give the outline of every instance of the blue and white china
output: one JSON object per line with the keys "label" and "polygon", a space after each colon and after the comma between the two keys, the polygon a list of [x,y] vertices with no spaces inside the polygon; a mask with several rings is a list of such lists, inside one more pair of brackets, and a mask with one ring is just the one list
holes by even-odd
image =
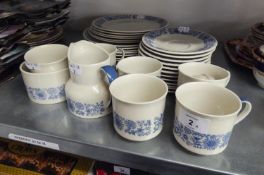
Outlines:
{"label": "blue and white china", "polygon": [[152,31],[147,33],[143,36],[142,41],[144,45],[152,49],[163,53],[176,54],[184,55],[193,54],[199,54],[209,52],[215,49],[217,45],[217,41],[212,35],[198,31],[192,30],[191,29],[185,30],[181,30],[181,26],[176,28],[165,28],[160,30]]}
{"label": "blue and white china", "polygon": [[112,96],[113,118],[113,124],[116,131],[119,135],[129,140],[136,141],[145,141],[151,139],[155,137],[162,131],[165,105],[166,100],[166,96],[168,92],[168,87],[166,83],[159,78],[152,75],[140,74],[130,74],[119,77],[111,83],[109,88]]}
{"label": "blue and white china", "polygon": [[92,22],[92,26],[99,29],[100,30],[113,32],[122,33],[142,33],[166,27],[169,23],[164,19],[152,16],[140,15],[109,15],[107,16],[99,17]]}
{"label": "blue and white china", "polygon": [[163,68],[161,72],[167,74],[167,70],[171,73],[165,78],[161,77],[169,86],[170,92],[174,92],[177,86],[177,82],[172,83],[172,82],[168,80],[177,78],[178,74],[176,72],[172,74],[172,71],[178,71],[178,67],[182,64],[190,62],[197,62],[206,63],[210,64],[212,55],[215,50],[217,46],[217,40],[212,36],[206,33],[201,32],[192,30],[188,27],[179,27],[175,28],[166,28],[154,31],[149,32],[144,35],[141,42],[139,46],[139,55],[152,57],[158,60],[163,64]]}
{"label": "blue and white china", "polygon": [[130,57],[123,59],[117,63],[116,68],[112,66],[106,66],[102,67],[102,71],[106,74],[108,83],[110,83],[119,76],[125,75],[128,74],[146,74],[155,76],[160,77],[161,73],[162,65],[159,61],[149,57],[137,56],[133,56],[135,57]]}
{"label": "blue and white china", "polygon": [[[140,15],[109,15],[107,16],[100,17],[92,21],[92,25],[85,29],[83,33],[83,37],[87,40],[93,41],[99,43],[101,42],[113,44],[120,48],[124,50],[124,57],[138,56],[138,46],[140,42],[143,35],[147,32],[163,28],[167,26],[168,22],[162,18],[150,16]],[[117,52],[117,62],[122,58],[121,52]]]}
{"label": "blue and white china", "polygon": [[69,72],[68,68],[52,72],[42,73],[33,73],[29,70],[27,68],[25,64],[25,62],[24,62],[20,65],[20,69],[27,93],[31,101],[41,104],[53,104],[65,101],[66,100],[64,87],[69,78]]}
{"label": "blue and white china", "polygon": [[223,68],[215,65],[203,63],[193,62],[189,62],[191,63],[185,63],[180,65],[179,67],[178,86],[179,86],[185,83],[191,82],[195,82],[199,81],[212,83],[219,86],[224,87],[226,87],[229,81],[231,76],[230,72]]}
{"label": "blue and white china", "polygon": [[83,118],[96,118],[100,117],[105,116],[111,112],[110,101],[111,103],[111,98],[107,83],[104,80],[104,74],[102,74],[101,69],[104,66],[110,65],[110,55],[103,49],[97,45],[93,43],[84,40],[75,43],[71,43],[69,47],[68,56],[69,68],[71,77],[65,86],[65,91],[67,99],[68,110],[76,116]]}
{"label": "blue and white china", "polygon": [[221,153],[227,146],[234,126],[243,120],[250,112],[252,107],[250,102],[241,100],[235,93],[228,89],[208,82],[189,82],[178,87],[175,93],[176,98],[175,117],[173,132],[178,143],[186,149],[194,153],[205,155],[211,155]]}

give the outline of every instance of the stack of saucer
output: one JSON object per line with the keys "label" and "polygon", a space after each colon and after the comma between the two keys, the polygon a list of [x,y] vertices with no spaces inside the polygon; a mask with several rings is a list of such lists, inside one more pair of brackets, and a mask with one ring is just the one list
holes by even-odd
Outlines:
{"label": "stack of saucer", "polygon": [[[148,32],[154,30],[160,29],[165,27],[169,24],[167,21],[161,18],[151,16],[139,15],[110,15],[106,16],[100,17],[92,21],[92,25],[83,31],[83,36],[86,40],[90,40],[96,42],[100,42],[113,44],[117,46],[125,51],[125,57],[135,56],[138,55],[138,45],[140,42],[143,35]],[[117,55],[117,60],[121,59],[120,58],[122,53],[118,52]]]}
{"label": "stack of saucer", "polygon": [[179,27],[177,28],[167,28],[159,30],[149,32],[143,36],[142,41],[139,46],[139,55],[152,57],[158,60],[163,63],[163,68],[161,74],[161,78],[168,84],[169,88],[169,92],[174,92],[177,86],[178,72],[178,65],[188,62],[201,62],[210,63],[212,54],[215,50],[218,42],[214,37],[206,33],[201,32],[192,30],[186,27]]}

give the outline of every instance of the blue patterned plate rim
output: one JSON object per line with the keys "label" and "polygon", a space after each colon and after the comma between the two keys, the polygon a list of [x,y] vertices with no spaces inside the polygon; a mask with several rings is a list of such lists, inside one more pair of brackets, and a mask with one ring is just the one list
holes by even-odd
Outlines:
{"label": "blue patterned plate rim", "polygon": [[139,33],[148,32],[153,30],[157,30],[157,28],[150,29],[146,30],[133,30],[129,31],[125,30],[118,30],[106,29],[102,26],[107,22],[109,22],[122,19],[131,19],[131,21],[134,20],[144,20],[154,22],[158,24],[160,29],[168,26],[168,21],[162,18],[152,16],[135,14],[125,14],[121,15],[108,15],[100,17],[94,20],[93,19],[92,26],[105,31],[115,32],[122,33]]}
{"label": "blue patterned plate rim", "polygon": [[[179,54],[184,55],[197,54],[201,54],[215,49],[218,44],[217,40],[211,35],[207,33],[190,29],[189,31],[182,31],[180,27],[177,27],[173,28],[164,28],[159,30],[151,31],[147,33],[142,37],[142,41],[144,45],[156,51],[165,53],[170,54]],[[206,46],[200,49],[200,50],[189,52],[179,52],[167,50],[155,46],[154,42],[157,37],[159,37],[163,35],[173,35],[176,34],[180,34],[192,36],[203,41],[205,45]]]}

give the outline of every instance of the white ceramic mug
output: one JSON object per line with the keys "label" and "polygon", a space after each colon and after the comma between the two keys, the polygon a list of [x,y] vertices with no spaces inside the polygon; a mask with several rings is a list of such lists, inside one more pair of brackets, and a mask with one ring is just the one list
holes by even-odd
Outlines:
{"label": "white ceramic mug", "polygon": [[119,75],[132,74],[136,74],[134,73],[141,74],[147,74],[156,76],[160,76],[161,74],[162,67],[162,63],[154,58],[142,56],[135,56],[133,57],[128,57],[119,61],[116,67]]}
{"label": "white ceramic mug", "polygon": [[25,53],[24,57],[25,61],[25,64],[30,71],[36,73],[45,73],[58,71],[62,69],[64,69],[68,67],[67,56],[68,47],[64,45],[58,44],[45,44],[47,45],[43,45],[34,47]]}
{"label": "white ceramic mug", "polygon": [[109,54],[102,49],[97,46],[93,43],[86,41],[81,41],[70,44],[68,55],[69,62],[69,66],[71,78],[67,83],[65,87],[65,91],[67,99],[68,108],[70,112],[76,116],[83,118],[96,118],[104,116],[110,113],[111,111],[110,103],[111,99],[109,90],[107,85],[104,80],[104,76],[101,71],[101,67],[105,66],[110,64],[110,59]]}
{"label": "white ceramic mug", "polygon": [[[251,110],[251,103],[247,101],[241,101],[239,97],[232,91],[207,82],[192,82],[181,85],[175,92],[176,98],[175,120],[173,132],[176,139],[181,146],[192,152],[203,155],[211,155],[220,153],[227,147],[229,139],[231,135],[233,127],[245,118]],[[246,106],[242,110],[242,103]]]}
{"label": "white ceramic mug", "polygon": [[122,55],[121,59],[123,59],[125,55],[124,51],[122,50],[124,49],[118,48],[117,47],[117,46],[111,44],[105,43],[96,43],[96,45],[100,47],[106,51],[110,56],[110,65],[112,65],[112,66],[116,65],[116,54],[118,50],[122,53]]}
{"label": "white ceramic mug", "polygon": [[166,97],[168,91],[168,87],[166,83],[161,79],[151,75],[141,74],[130,74],[119,77],[112,82],[109,88],[112,96],[113,117],[113,121],[114,127],[117,133],[123,137],[130,140],[137,141],[143,141],[151,139],[157,136],[161,132],[163,125],[163,120]]}
{"label": "white ceramic mug", "polygon": [[191,62],[192,63],[187,63],[181,64],[178,68],[179,72],[178,81],[178,86],[188,82],[196,82],[200,81],[205,82],[209,82],[219,86],[225,87],[228,83],[230,79],[231,76],[229,71],[225,70],[225,69],[215,65],[205,63]]}
{"label": "white ceramic mug", "polygon": [[69,72],[68,68],[56,71],[57,72],[39,73],[33,73],[28,70],[25,64],[25,62],[24,62],[20,65],[20,69],[28,95],[31,101],[41,104],[52,104],[61,102],[66,100],[65,95],[64,89],[65,85],[69,78]]}

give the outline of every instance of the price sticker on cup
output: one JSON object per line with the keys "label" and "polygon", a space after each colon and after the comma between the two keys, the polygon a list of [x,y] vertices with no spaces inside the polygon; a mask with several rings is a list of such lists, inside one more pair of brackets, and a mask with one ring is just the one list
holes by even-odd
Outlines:
{"label": "price sticker on cup", "polygon": [[38,64],[36,64],[25,62],[26,67],[31,70],[39,70],[39,68]]}
{"label": "price sticker on cup", "polygon": [[202,118],[194,114],[192,114],[183,109],[180,109],[178,116],[178,120],[185,126],[192,130],[200,133],[207,134],[209,129],[210,121],[209,119]]}
{"label": "price sticker on cup", "polygon": [[70,64],[69,67],[70,72],[74,74],[75,75],[81,75],[81,69],[79,65],[74,64]]}
{"label": "price sticker on cup", "polygon": [[178,31],[181,33],[188,33],[190,31],[190,27],[186,27],[183,26],[179,27],[178,26]]}

